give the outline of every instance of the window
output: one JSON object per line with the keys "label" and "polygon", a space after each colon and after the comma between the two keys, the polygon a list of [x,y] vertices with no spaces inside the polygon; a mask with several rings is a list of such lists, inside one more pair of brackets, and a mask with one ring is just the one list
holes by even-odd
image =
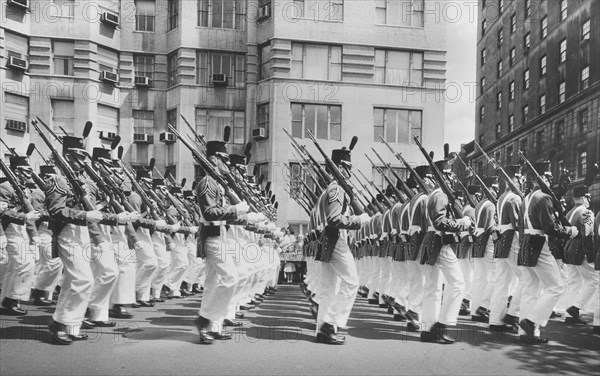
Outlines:
{"label": "window", "polygon": [[548,23],[547,16],[543,17],[540,24],[541,26],[541,38],[543,39],[547,37],[548,31]]}
{"label": "window", "polygon": [[546,111],[546,95],[544,94],[539,97],[539,100],[540,114],[544,114]]}
{"label": "window", "polygon": [[502,76],[503,72],[503,62],[501,59],[497,64],[497,77],[500,78]]}
{"label": "window", "polygon": [[269,181],[270,173],[269,164],[267,163],[257,163],[258,169],[258,174],[256,178],[257,183],[261,175],[262,176],[264,177],[263,182],[264,183],[268,182]]}
{"label": "window", "polygon": [[147,77],[151,80],[153,79],[154,67],[154,56],[144,55],[137,55],[134,57],[135,71],[135,76],[142,77]]}
{"label": "window", "polygon": [[486,84],[486,82],[485,77],[482,77],[480,81],[481,91],[483,92],[485,88]]}
{"label": "window", "polygon": [[305,15],[305,0],[293,0],[293,12],[292,18],[303,18]]}
{"label": "window", "polygon": [[486,50],[484,47],[481,51],[481,64],[482,66],[485,65],[486,61]]}
{"label": "window", "polygon": [[540,60],[540,72],[541,76],[544,76],[547,72],[547,57],[545,54]]}
{"label": "window", "polygon": [[134,128],[134,133],[153,134],[154,124],[154,110],[133,110]]}
{"label": "window", "polygon": [[322,80],[333,80],[337,81],[341,80],[341,46],[333,46],[309,44],[292,43],[292,77],[297,78],[304,78]]}
{"label": "window", "polygon": [[118,74],[119,57],[119,53],[116,51],[101,47],[98,47],[97,52],[97,63],[98,61],[100,71],[107,71]]}
{"label": "window", "polygon": [[317,139],[325,139],[341,141],[341,106],[326,105],[291,103],[292,121],[292,136],[298,138],[308,137],[309,129]]}
{"label": "window", "polygon": [[522,110],[523,116],[522,115],[523,121],[523,123],[525,123],[529,120],[528,117],[529,113],[529,109],[528,105],[524,105]]}
{"label": "window", "polygon": [[[377,187],[383,192],[389,184],[385,178],[386,176],[390,181],[394,182],[396,179],[393,173],[387,168],[383,168],[384,176],[380,174],[376,167],[372,167],[372,180]],[[409,176],[408,171],[404,168],[400,168],[392,167],[392,169],[402,180],[406,180]],[[382,167],[380,164],[379,168],[381,171]]]}
{"label": "window", "polygon": [[58,75],[64,75],[73,76],[74,74],[73,70],[74,64],[74,42],[52,41],[53,67],[53,74]]}
{"label": "window", "polygon": [[423,53],[386,50],[375,50],[375,76],[374,74],[375,83],[382,83],[396,85],[412,85],[421,86],[423,78]]}
{"label": "window", "polygon": [[581,71],[581,90],[584,90],[588,88],[589,86],[589,66],[585,66]]}
{"label": "window", "polygon": [[496,106],[497,110],[500,110],[502,107],[502,92],[498,92],[497,95]]}
{"label": "window", "polygon": [[560,42],[560,50],[559,59],[559,63],[563,63],[566,61],[567,55],[567,41],[568,40],[564,39]]}
{"label": "window", "polygon": [[385,25],[411,27],[424,27],[424,0],[407,0],[403,1],[387,0],[375,0],[375,23]]}
{"label": "window", "polygon": [[178,67],[177,54],[176,52],[167,56],[167,72],[168,70],[167,83],[169,87],[178,83]]}
{"label": "window", "polygon": [[[28,125],[29,107],[29,98],[24,96],[17,95],[6,92],[4,94],[4,107],[3,112],[6,123],[5,127],[9,129],[13,129],[15,128],[27,130]],[[64,113],[64,116],[68,116],[68,113]],[[54,110],[54,100],[52,100]],[[74,102],[68,102],[72,105]],[[72,121],[72,112],[70,115]]]}
{"label": "window", "polygon": [[581,110],[578,114],[578,124],[579,134],[583,134],[587,133],[588,129],[589,114],[587,109],[583,109],[585,110]]}
{"label": "window", "polygon": [[524,48],[525,52],[528,52],[531,47],[531,42],[530,33],[526,33],[524,37]]}
{"label": "window", "polygon": [[587,172],[587,152],[585,151],[581,151],[579,152],[578,161],[578,170],[577,168],[578,174],[578,178],[582,179],[586,176]]}
{"label": "window", "polygon": [[270,103],[266,103],[264,104],[257,105],[257,126],[265,129],[267,133],[267,137],[270,123]]}
{"label": "window", "polygon": [[266,44],[259,47],[259,52],[258,56],[259,60],[259,80],[262,80],[271,77],[271,48],[270,44]]}
{"label": "window", "polygon": [[508,165],[512,164],[513,162],[513,153],[514,155],[513,147],[514,146],[510,145],[506,147],[506,159],[505,163]]}
{"label": "window", "polygon": [[6,57],[14,57],[27,60],[28,58],[28,49],[29,45],[28,42],[28,38],[24,37],[20,35],[5,31],[4,38],[4,48],[6,49],[7,53]]}
{"label": "window", "polygon": [[536,143],[535,148],[536,146],[536,151],[538,154],[543,152],[544,146],[544,136],[545,132],[542,130],[541,130],[537,132],[536,137]]}
{"label": "window", "polygon": [[501,123],[497,123],[495,128],[496,134],[496,139],[500,139],[502,131],[502,127]]}
{"label": "window", "polygon": [[511,114],[509,117],[508,126],[509,124],[508,131],[510,133],[512,133],[514,130],[515,120],[514,115]]}
{"label": "window", "polygon": [[413,142],[413,135],[421,140],[422,120],[422,111],[403,110],[395,109],[374,108],[374,142],[381,142],[380,136],[383,136],[387,142],[394,143],[400,143],[409,144]]}
{"label": "window", "polygon": [[560,21],[561,21],[565,20],[568,14],[568,8],[567,1],[565,0],[560,0]]}
{"label": "window", "polygon": [[[485,135],[481,134],[479,136],[479,145],[481,145],[483,147],[485,143],[484,140],[485,142],[484,136]],[[481,171],[481,168],[480,169]]]}
{"label": "window", "polygon": [[556,123],[555,128],[555,140],[556,144],[560,145],[561,144],[565,141],[565,126],[564,128],[565,123],[564,120],[561,120]]}
{"label": "window", "polygon": [[515,83],[513,80],[509,85],[509,101],[514,101],[515,97]]}
{"label": "window", "polygon": [[531,0],[525,0],[525,19],[529,18],[531,16],[532,10]]}
{"label": "window", "polygon": [[500,13],[502,13],[504,10],[504,0],[498,0],[498,8]]}
{"label": "window", "polygon": [[503,28],[500,28],[497,35],[497,44],[498,48],[500,48],[504,41],[504,39]]}
{"label": "window", "polygon": [[75,135],[74,116],[75,110],[74,101],[70,100],[65,100],[51,99],[52,115],[52,123],[54,132],[60,135],[65,135],[64,130],[66,131],[68,135]]}
{"label": "window", "polygon": [[197,133],[205,135],[205,140],[222,140],[223,138],[225,127],[229,126],[231,130],[230,142],[234,144],[241,145],[245,144],[245,115],[244,111],[221,110],[212,110],[196,108],[195,113],[195,123]]}
{"label": "window", "polygon": [[510,30],[511,34],[514,34],[516,32],[517,24],[517,17],[516,13],[512,15],[510,19]]}
{"label": "window", "polygon": [[510,51],[509,64],[511,68],[515,63],[516,59],[516,48],[513,47]]}
{"label": "window", "polygon": [[246,5],[244,0],[198,0],[198,26],[241,30],[245,30],[246,9]]}
{"label": "window", "polygon": [[175,29],[179,27],[179,0],[169,0],[168,3],[168,31],[174,30]]}
{"label": "window", "polygon": [[527,138],[524,138],[520,140],[520,143],[519,150],[525,154],[527,154],[528,145],[528,141]]}
{"label": "window", "polygon": [[142,31],[153,32],[155,25],[155,0],[135,0],[136,13],[135,17],[136,23],[136,31]]}
{"label": "window", "polygon": [[530,76],[529,69],[526,69],[523,74],[523,87],[525,90],[529,89],[530,85]]}
{"label": "window", "polygon": [[486,31],[487,24],[487,20],[485,19],[483,19],[481,24],[482,34],[482,38],[485,35]]}
{"label": "window", "polygon": [[485,106],[481,106],[479,112],[479,119],[480,123],[483,123],[485,118]]}
{"label": "window", "polygon": [[589,40],[590,38],[590,21],[589,19],[583,23],[581,30],[582,40]]}
{"label": "window", "polygon": [[560,83],[559,88],[559,104],[562,104],[566,99],[566,82],[564,81]]}
{"label": "window", "polygon": [[204,51],[198,51],[196,60],[197,68],[197,83],[207,85],[212,83],[212,78],[214,74],[224,74],[227,79],[227,84],[231,86],[243,87],[245,83],[245,56],[241,54],[224,53]]}

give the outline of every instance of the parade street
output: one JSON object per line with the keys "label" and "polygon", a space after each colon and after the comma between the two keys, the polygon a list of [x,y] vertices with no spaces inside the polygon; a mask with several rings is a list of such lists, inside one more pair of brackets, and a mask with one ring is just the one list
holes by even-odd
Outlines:
{"label": "parade street", "polygon": [[592,335],[590,326],[567,327],[558,319],[551,319],[545,331],[552,341],[544,346],[518,344],[516,335],[491,335],[482,324],[460,318],[457,331],[451,330],[459,342],[452,347],[419,342],[419,334],[403,331],[403,323],[393,321],[386,310],[367,303],[366,298],[357,298],[349,323],[349,338],[345,346],[331,346],[314,343],[314,324],[306,302],[297,286],[279,286],[279,291],[265,300],[259,307],[246,313],[243,327],[236,329],[232,340],[207,346],[198,344],[198,333],[193,323],[201,297],[197,295],[185,299],[169,300],[152,308],[136,309],[134,320],[118,320],[118,327],[85,332],[91,337],[87,342],[78,342],[70,346],[56,346],[47,343],[47,322],[53,309],[27,306],[31,314],[17,318],[1,316],[0,375],[206,375],[219,374],[262,375],[266,374],[373,375],[425,374],[440,375],[471,374],[503,374],[512,375],[535,374],[572,374],[591,375],[600,373],[600,337]]}

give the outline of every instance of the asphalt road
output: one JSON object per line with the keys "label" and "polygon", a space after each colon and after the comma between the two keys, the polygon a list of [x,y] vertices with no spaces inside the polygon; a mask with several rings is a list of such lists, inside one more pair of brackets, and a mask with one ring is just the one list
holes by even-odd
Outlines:
{"label": "asphalt road", "polygon": [[31,313],[22,317],[0,316],[0,375],[212,375],[216,374],[269,375],[386,375],[415,374],[442,375],[468,374],[483,375],[567,374],[600,375],[600,336],[591,335],[591,326],[567,327],[558,319],[551,320],[544,332],[552,341],[546,345],[520,345],[514,335],[492,335],[485,329],[485,325],[461,319],[454,334],[459,340],[453,345],[421,344],[418,334],[405,332],[401,323],[393,321],[385,310],[368,304],[364,298],[357,298],[349,323],[347,343],[341,347],[314,343],[314,324],[306,302],[297,286],[279,286],[279,293],[269,297],[257,308],[246,313],[245,325],[233,331],[234,339],[209,345],[199,345],[193,323],[201,298],[197,296],[168,301],[153,308],[136,309],[133,320],[119,320],[116,328],[86,331],[91,339],[68,346],[58,346],[47,343],[47,323],[54,308],[27,307]]}

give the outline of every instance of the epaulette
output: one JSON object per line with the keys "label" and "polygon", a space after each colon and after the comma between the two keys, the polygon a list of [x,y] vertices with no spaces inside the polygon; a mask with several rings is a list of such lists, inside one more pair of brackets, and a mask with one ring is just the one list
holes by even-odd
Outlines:
{"label": "epaulette", "polygon": [[332,195],[330,192],[329,198],[329,202],[331,203],[337,201],[338,201],[341,203],[343,203],[344,196],[344,192],[342,192],[342,190],[340,186],[336,186],[335,189],[335,193],[334,191]]}
{"label": "epaulette", "polygon": [[69,187],[65,179],[58,176],[54,176],[46,181],[45,187],[45,191],[46,197],[54,193],[57,193],[61,195],[68,195],[69,191],[68,192]]}

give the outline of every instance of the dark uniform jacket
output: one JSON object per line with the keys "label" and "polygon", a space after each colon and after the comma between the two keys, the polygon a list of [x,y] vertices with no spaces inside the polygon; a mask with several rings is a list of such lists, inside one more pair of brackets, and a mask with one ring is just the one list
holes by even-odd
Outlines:
{"label": "dark uniform jacket", "polygon": [[505,191],[500,197],[497,204],[497,211],[499,224],[498,229],[500,234],[495,252],[495,258],[507,258],[509,255],[512,243],[515,235],[519,230],[519,223],[520,223],[522,200],[518,195],[511,191]]}
{"label": "dark uniform jacket", "polygon": [[486,250],[490,237],[495,230],[496,232],[496,209],[493,203],[485,197],[477,205],[475,209],[475,226],[479,234],[475,238],[475,242],[473,248],[473,258],[484,258]]}
{"label": "dark uniform jacket", "polygon": [[575,238],[566,240],[564,251],[564,256],[563,260],[565,264],[578,265],[582,264],[586,255],[589,263],[595,262],[595,253],[593,241],[594,225],[594,219],[593,212],[581,204],[577,204],[568,212],[566,216],[572,226],[577,227],[579,233]]}

